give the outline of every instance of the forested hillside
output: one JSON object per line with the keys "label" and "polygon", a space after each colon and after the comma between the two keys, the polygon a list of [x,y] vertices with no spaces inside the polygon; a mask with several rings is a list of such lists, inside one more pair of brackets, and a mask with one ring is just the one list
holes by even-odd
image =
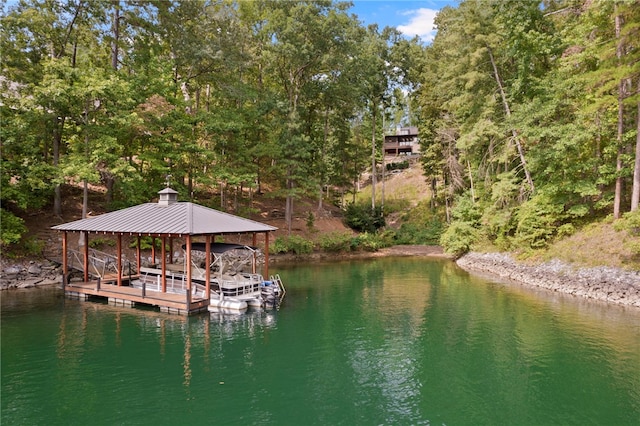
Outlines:
{"label": "forested hillside", "polygon": [[460,254],[481,243],[507,250],[541,248],[587,224],[610,217],[630,233],[639,232],[640,166],[640,1],[578,0],[468,0],[442,10],[437,19],[438,33],[430,46],[403,37],[395,29],[364,25],[349,10],[351,4],[331,1],[144,1],[23,0],[5,9],[2,18],[1,114],[2,168],[2,245],[19,244],[26,230],[20,217],[25,211],[48,208],[61,215],[65,185],[83,186],[98,185],[104,189],[104,203],[112,209],[149,201],[168,181],[182,198],[242,215],[242,208],[232,201],[240,194],[262,193],[280,200],[289,228],[297,200],[313,197],[319,204],[343,202],[358,189],[359,176],[373,167],[381,169],[383,133],[408,124],[419,126],[424,174],[434,196],[429,207],[449,224],[441,240],[448,252]]}
{"label": "forested hillside", "polygon": [[640,136],[638,132],[640,108],[639,90],[640,86],[640,1],[524,1],[514,2],[465,1],[457,9],[444,9],[437,19],[438,32],[433,45],[425,49],[419,97],[424,153],[423,164],[446,205],[451,223],[442,240],[451,252],[463,253],[479,240],[488,239],[502,249],[543,247],[556,237],[572,234],[579,225],[610,214],[617,219],[625,212],[637,209],[640,192]]}

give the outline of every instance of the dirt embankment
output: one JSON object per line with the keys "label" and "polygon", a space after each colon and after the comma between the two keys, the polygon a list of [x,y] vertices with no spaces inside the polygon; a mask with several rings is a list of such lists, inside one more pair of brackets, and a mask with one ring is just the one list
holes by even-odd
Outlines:
{"label": "dirt embankment", "polygon": [[536,264],[525,264],[514,260],[510,255],[503,253],[470,253],[457,260],[457,265],[468,271],[497,277],[521,284],[603,301],[640,308],[640,271],[631,271],[610,267],[577,268],[569,264],[557,260]]}

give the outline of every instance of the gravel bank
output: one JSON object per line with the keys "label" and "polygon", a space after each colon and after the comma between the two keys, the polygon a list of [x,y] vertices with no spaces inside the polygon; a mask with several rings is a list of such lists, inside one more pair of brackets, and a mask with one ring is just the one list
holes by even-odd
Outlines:
{"label": "gravel bank", "polygon": [[600,300],[622,305],[634,306],[640,308],[640,271],[630,271],[609,267],[578,268],[557,260],[534,265],[525,264],[514,260],[510,255],[502,253],[470,253],[457,260],[457,265],[468,271],[488,274],[519,283],[582,297]]}

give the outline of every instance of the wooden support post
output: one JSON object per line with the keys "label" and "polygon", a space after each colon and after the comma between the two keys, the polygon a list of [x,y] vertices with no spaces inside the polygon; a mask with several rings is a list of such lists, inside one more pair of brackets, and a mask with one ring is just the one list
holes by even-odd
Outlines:
{"label": "wooden support post", "polygon": [[162,236],[161,239],[162,246],[161,249],[162,258],[161,262],[162,280],[162,292],[166,294],[166,283],[167,279],[166,274],[166,237]]}
{"label": "wooden support post", "polygon": [[269,232],[265,232],[265,248],[264,252],[265,256],[264,273],[264,277],[267,281],[269,278]]}
{"label": "wooden support post", "polygon": [[155,237],[151,237],[152,253],[152,262],[155,266],[156,262],[156,254],[155,241],[156,241]]}
{"label": "wooden support post", "polygon": [[207,300],[207,304],[210,299],[210,291],[211,281],[210,283],[211,275],[211,270],[210,266],[211,260],[211,237],[207,234],[205,241],[205,282],[206,280],[205,288],[206,288],[205,292]]}
{"label": "wooden support post", "polygon": [[141,262],[141,249],[140,245],[141,241],[140,235],[138,235],[137,238],[136,258],[137,262],[136,274],[139,275],[140,275]]}
{"label": "wooden support post", "polygon": [[[255,274],[257,273],[257,262],[256,253],[254,250],[252,258],[252,273]],[[256,232],[252,232],[252,243],[253,247],[256,247],[257,243],[257,236]]]}
{"label": "wooden support post", "polygon": [[84,274],[83,273],[84,282],[88,282],[89,280],[89,252],[88,233],[84,231],[84,254],[83,258]]}
{"label": "wooden support post", "polygon": [[116,259],[117,267],[117,286],[122,286],[122,252],[122,238],[121,234],[118,234],[117,239],[117,261]]}
{"label": "wooden support post", "polygon": [[191,249],[192,249],[191,244],[191,235],[186,235],[186,257],[185,261],[186,265],[187,295],[187,299],[186,303],[187,303],[186,309],[188,314],[190,311],[192,284]]}
{"label": "wooden support post", "polygon": [[67,232],[65,231],[62,238],[62,260],[63,274],[62,287],[64,291],[67,283],[68,271],[68,253],[67,255],[68,237]]}

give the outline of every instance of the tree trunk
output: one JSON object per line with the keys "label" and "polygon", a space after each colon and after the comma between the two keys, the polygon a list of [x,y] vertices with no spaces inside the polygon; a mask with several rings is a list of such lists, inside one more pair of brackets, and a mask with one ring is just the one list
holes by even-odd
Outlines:
{"label": "tree trunk", "polygon": [[[323,141],[321,153],[321,158],[324,163],[326,154],[326,149],[329,130],[328,119],[329,112],[329,108],[325,108],[324,121],[323,137]],[[326,174],[325,170],[322,170],[322,178],[320,184],[319,192],[318,211],[318,217],[320,217],[322,213],[323,208],[324,186],[326,182]]]}
{"label": "tree trunk", "polygon": [[114,71],[117,71],[118,67],[118,46],[119,38],[120,8],[119,0],[113,0],[114,10],[112,17],[112,32],[111,55],[111,66]]}
{"label": "tree trunk", "polygon": [[289,169],[286,183],[287,193],[285,207],[285,218],[287,229],[288,235],[291,235],[292,229],[293,204],[293,199],[292,190],[294,186],[293,178],[292,180],[291,176],[291,172]]}
{"label": "tree trunk", "polygon": [[381,212],[384,217],[385,190],[385,183],[386,173],[385,166],[386,168],[385,159],[384,143],[385,127],[385,117],[383,111],[382,118],[382,130],[383,128],[382,137],[382,152],[381,175],[382,182],[381,189]]}
{"label": "tree trunk", "polygon": [[[622,176],[620,175],[623,166],[622,159],[623,149],[622,149],[624,125],[623,124],[624,116],[623,95],[625,86],[624,79],[621,79],[619,84],[618,99],[618,112],[617,141],[618,145],[616,163],[616,176],[614,198],[613,215],[614,219],[620,218],[621,214],[622,192]],[[618,42],[616,50],[616,55],[619,63],[621,60],[623,47],[621,39],[621,34],[622,17],[618,14],[617,5],[615,7],[615,31]]]}
{"label": "tree trunk", "polygon": [[[535,190],[535,187],[532,178],[528,169],[524,153],[517,130],[513,129],[511,131],[518,152],[525,176],[527,182],[530,187],[532,194]],[[491,50],[489,46],[487,46],[489,56],[494,72],[494,76],[498,86],[505,111],[506,116],[509,118],[511,115],[510,109],[496,64]]]}
{"label": "tree trunk", "polygon": [[376,126],[377,110],[377,106],[374,102],[372,116],[372,130],[371,153],[372,157],[371,160],[372,188],[371,203],[372,211],[374,211],[376,206],[375,201],[377,179],[376,174]]}
{"label": "tree trunk", "polygon": [[[60,157],[60,149],[62,141],[62,130],[64,127],[65,117],[54,117],[54,123],[53,154],[53,162],[54,168],[58,168]],[[53,211],[56,216],[62,216],[61,199],[61,184],[56,184],[54,188],[54,200]]]}
{"label": "tree trunk", "polygon": [[[631,211],[635,211],[638,209],[640,202],[640,101],[638,101],[638,108],[636,124],[637,130],[636,140],[634,173],[632,194],[631,203]],[[639,78],[637,92],[640,96],[640,80]]]}
{"label": "tree trunk", "polygon": [[470,188],[472,200],[473,204],[475,204],[475,194],[474,185],[471,167],[469,160],[467,159],[468,172],[470,183]]}

